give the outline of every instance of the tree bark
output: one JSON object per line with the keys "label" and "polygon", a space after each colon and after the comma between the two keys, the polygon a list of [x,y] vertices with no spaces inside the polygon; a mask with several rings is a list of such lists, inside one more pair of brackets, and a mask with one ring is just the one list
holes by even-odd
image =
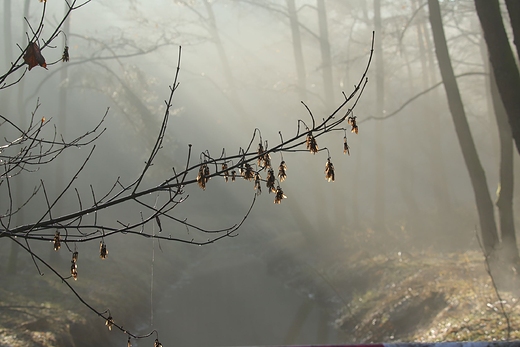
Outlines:
{"label": "tree bark", "polygon": [[516,47],[518,57],[520,60],[520,1],[516,0],[507,0],[505,1],[507,8],[514,37],[514,43]]}
{"label": "tree bark", "polygon": [[296,10],[295,0],[287,0],[288,14],[290,23],[292,38],[293,50],[295,61],[297,75],[298,87],[298,93],[301,100],[306,100],[307,96],[306,81],[306,76],[304,59],[300,32],[299,23]]}
{"label": "tree bark", "polygon": [[505,261],[511,264],[518,264],[519,258],[514,222],[513,203],[514,178],[513,167],[513,141],[510,126],[508,122],[507,115],[500,97],[493,73],[491,70],[489,82],[494,111],[496,118],[500,143],[500,170],[499,174],[500,178],[497,194],[496,206],[498,207],[503,255]]}
{"label": "tree bark", "polygon": [[428,0],[430,16],[430,20],[439,67],[447,97],[449,107],[452,117],[464,160],[468,170],[475,197],[480,225],[483,250],[487,256],[492,255],[496,249],[498,242],[498,237],[492,201],[488,188],[485,173],[480,161],[466,116],[461,97],[456,80],[450,58],[443,27],[440,6],[438,0]]}
{"label": "tree bark", "polygon": [[520,75],[507,35],[502,19],[498,0],[475,0],[476,9],[483,30],[484,36],[488,49],[489,57],[500,95],[506,111],[517,150],[520,154],[520,99],[519,95],[520,87]]}

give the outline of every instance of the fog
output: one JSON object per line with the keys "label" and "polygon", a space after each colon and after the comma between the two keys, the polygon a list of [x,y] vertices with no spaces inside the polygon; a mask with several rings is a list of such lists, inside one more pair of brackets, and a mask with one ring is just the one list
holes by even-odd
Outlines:
{"label": "fog", "polygon": [[[375,57],[368,73],[368,84],[355,108],[360,133],[332,132],[318,139],[320,148],[329,148],[314,155],[304,151],[271,156],[275,169],[283,159],[287,164],[287,180],[281,184],[287,199],[273,205],[274,196],[265,187],[241,228],[234,235],[203,247],[121,234],[105,239],[111,253],[101,266],[97,252],[98,242],[77,245],[83,257],[93,260],[78,267],[93,276],[80,278],[101,289],[112,288],[131,298],[122,311],[134,318],[118,317],[108,301],[100,311],[110,307],[115,320],[144,334],[156,328],[163,345],[201,346],[339,343],[350,340],[334,325],[355,293],[343,290],[340,297],[326,276],[342,254],[360,254],[364,257],[426,252],[445,253],[479,249],[476,233],[479,223],[471,184],[441,84],[410,102],[415,97],[441,80],[432,44],[427,9],[421,1],[381,1],[382,30],[375,33],[375,40],[381,42],[384,67],[383,103],[378,102]],[[92,204],[92,194],[103,196],[118,178],[127,185],[139,176],[156,141],[175,74],[179,50],[182,46],[180,71],[163,146],[144,182],[149,188],[184,170],[191,144],[191,165],[198,163],[200,153],[235,155],[248,146],[256,127],[271,148],[297,133],[298,121],[312,122],[303,100],[318,121],[332,113],[359,82],[370,56],[374,13],[372,2],[331,0],[325,2],[332,80],[327,83],[316,1],[296,0],[305,81],[299,80],[286,1],[224,0],[205,1],[141,0],[95,0],[72,12],[67,31],[42,51],[48,65],[46,70],[38,66],[27,72],[20,83],[0,91],[0,114],[24,127],[39,102],[36,119],[43,117],[52,124],[43,136],[52,137],[54,129],[70,140],[95,127],[108,112],[100,128],[107,128],[97,141],[90,160],[73,184],[87,205]],[[497,129],[487,85],[484,44],[472,1],[441,1],[445,30],[452,60],[467,116],[493,199],[499,182],[499,146]],[[185,187],[186,199],[174,209],[174,216],[205,229],[223,229],[240,222],[247,213],[255,193],[252,183],[239,178],[234,183],[212,178],[204,191],[194,184]],[[68,149],[61,157],[27,176],[22,187],[16,186],[25,198],[42,179],[50,195],[55,197],[72,178],[89,154],[92,145]],[[5,72],[27,43],[23,1],[11,1],[11,40],[4,25],[0,47],[11,44],[12,54],[2,48],[1,70]],[[129,204],[98,215],[105,224],[129,223],[138,220],[142,206]],[[203,242],[209,236],[178,223],[163,221],[162,232],[172,237]],[[65,6],[62,1],[48,1],[43,40],[62,18]],[[77,193],[71,189],[55,208],[55,216],[78,211]],[[17,224],[35,222],[47,208],[43,196],[39,196]],[[37,273],[29,255],[20,253],[22,272],[16,278],[20,281],[34,281],[26,274]],[[105,266],[107,271],[133,274],[122,284],[94,274]],[[36,27],[42,12],[41,2],[30,2],[27,22]],[[335,182],[325,180],[324,165],[330,155],[336,172]],[[48,259],[51,246],[34,243],[33,247]],[[114,345],[127,341],[120,331],[112,331]],[[60,62],[64,45],[69,46],[70,62]],[[343,135],[347,136],[351,155],[343,154]],[[62,271],[68,271],[70,255],[62,255]],[[3,241],[0,248],[6,259],[11,246]],[[518,154],[514,152],[514,173],[519,174]],[[134,346],[150,345],[150,341],[132,340]],[[514,206],[519,204],[518,184],[514,192]],[[7,198],[3,195],[0,207],[7,210]]]}

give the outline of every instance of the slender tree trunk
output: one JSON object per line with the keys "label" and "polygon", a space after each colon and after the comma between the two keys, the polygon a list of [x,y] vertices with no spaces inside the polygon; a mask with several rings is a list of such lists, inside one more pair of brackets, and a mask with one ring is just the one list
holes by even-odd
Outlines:
{"label": "slender tree trunk", "polygon": [[[21,79],[17,84],[18,90],[18,95],[17,99],[18,103],[18,112],[20,123],[20,127],[25,130],[27,126],[26,113],[25,115],[26,108],[23,101],[23,96],[25,79]],[[19,246],[14,242],[12,242],[8,265],[8,269],[9,273],[14,274],[17,272],[17,264],[18,260],[17,257],[19,250]],[[15,209],[23,203],[24,181],[21,175],[16,181],[14,199],[15,204],[14,209]],[[22,225],[24,221],[24,213],[25,209],[20,209],[16,215],[15,221],[17,225]],[[29,0],[25,0],[24,5],[24,17],[28,19],[30,3]],[[22,42],[26,42],[25,32],[28,30],[27,25],[24,21],[23,29]]]}
{"label": "slender tree trunk", "polygon": [[492,71],[490,71],[490,77],[489,81],[495,115],[497,124],[500,143],[500,173],[499,171],[500,180],[497,192],[497,196],[496,205],[498,209],[499,215],[502,244],[502,249],[505,261],[511,264],[519,264],[519,256],[514,223],[513,202],[514,179],[513,168],[513,141],[507,115],[500,97]]}
{"label": "slender tree trunk", "polygon": [[[377,121],[375,131],[376,144],[375,165],[376,178],[375,187],[375,205],[374,209],[375,215],[375,226],[377,231],[383,231],[385,224],[385,201],[386,197],[385,190],[385,164],[383,123]],[[375,50],[375,68],[376,108],[375,114],[379,117],[383,117],[385,104],[384,95],[384,63],[382,45],[382,31],[381,8],[381,0],[374,0],[374,25],[376,33]]]}
{"label": "slender tree trunk", "polygon": [[[488,116],[487,121],[491,124],[496,123],[496,118],[495,111],[493,107],[493,103],[491,89],[491,80],[490,73],[491,69],[487,49],[487,47],[484,39],[482,35],[479,42],[479,50],[484,67],[484,70],[488,73],[484,76],[486,89],[485,98],[485,109],[482,111]],[[493,153],[496,158],[496,163],[498,167],[500,165],[499,152],[500,154],[499,143],[499,139],[498,128],[497,131],[493,131],[490,133]],[[479,28],[475,28],[475,30],[482,30]],[[507,120],[507,113],[506,118]]]}
{"label": "slender tree trunk", "polygon": [[[497,86],[508,117],[511,128],[513,138],[514,138],[517,150],[520,154],[520,99],[519,95],[520,87],[520,75],[505,29],[502,19],[498,0],[475,0],[476,9],[483,31],[485,40],[487,45],[491,64],[495,77]],[[513,18],[517,18],[514,14]]]}
{"label": "slender tree trunk", "polygon": [[4,31],[4,53],[6,61],[6,68],[10,68],[9,67],[12,61],[12,42],[11,19],[11,0],[4,0],[4,21],[3,25]]}
{"label": "slender tree trunk", "polygon": [[[4,48],[5,64],[0,67],[3,71],[7,71],[11,65],[13,58],[12,44],[11,9],[11,0],[4,0],[3,30],[4,42]],[[12,89],[8,88],[4,90],[0,96],[0,103],[2,104],[3,112],[9,112],[11,105],[11,90]]]}
{"label": "slender tree trunk", "polygon": [[334,92],[332,68],[332,62],[331,51],[328,33],[328,26],[326,9],[325,4],[325,0],[317,0],[318,19],[321,55],[322,59],[322,70],[324,86],[326,109],[332,109],[335,107],[334,98]]}
{"label": "slender tree trunk", "polygon": [[518,57],[520,60],[520,1],[516,0],[507,0],[505,1],[507,8],[514,37],[514,43],[516,47]]}
{"label": "slender tree trunk", "polygon": [[307,96],[306,81],[306,76],[304,58],[303,52],[298,18],[295,4],[295,0],[287,0],[288,12],[290,23],[292,38],[293,47],[293,51],[295,62],[297,75],[298,87],[298,93],[301,100],[306,100]]}
{"label": "slender tree trunk", "polygon": [[[419,216],[420,210],[416,199],[414,195],[414,170],[413,165],[410,164],[410,155],[400,156],[400,160],[397,164],[399,169],[399,176],[398,183],[402,197],[408,211],[408,215],[413,216]],[[398,144],[401,150],[406,152],[409,148],[408,144],[405,141],[406,135],[404,129],[402,126],[400,117],[394,120],[396,127],[396,132]],[[406,47],[402,47],[401,51],[406,63],[408,76],[407,75],[408,89],[411,91],[415,90],[413,74],[411,64],[408,55]],[[411,136],[417,136],[416,132],[423,132],[424,128],[419,121],[424,122],[416,117],[412,121],[413,132]]]}
{"label": "slender tree trunk", "polygon": [[208,0],[203,0],[208,16],[209,32],[212,40],[216,47],[222,66],[223,73],[229,88],[231,104],[235,109],[239,116],[239,119],[245,123],[241,124],[245,126],[247,125],[248,116],[236,90],[236,83],[232,71],[231,66],[218,31],[216,19],[211,2]]}
{"label": "slender tree trunk", "polygon": [[[428,135],[430,147],[429,152],[433,186],[434,197],[436,202],[438,213],[443,216],[442,223],[446,222],[446,217],[450,216],[452,209],[452,205],[446,172],[445,164],[443,160],[441,131],[429,131]],[[437,82],[435,78],[433,52],[429,38],[429,34],[425,28],[425,23],[422,21],[417,27],[417,39],[421,58],[422,78],[422,88],[425,89]],[[437,100],[439,99],[438,90],[436,89],[426,96],[427,98],[425,105],[427,115],[427,120],[429,129],[441,129],[440,114],[434,111],[434,105],[438,105]],[[417,6],[418,0],[412,0],[412,9],[415,13]],[[421,9],[421,13],[425,10]]]}
{"label": "slender tree trunk", "polygon": [[451,63],[443,27],[440,7],[438,0],[428,0],[430,19],[438,63],[447,97],[449,107],[452,117],[464,160],[468,170],[475,197],[480,224],[482,244],[486,255],[493,254],[498,243],[498,235],[494,216],[493,203],[489,192],[484,170],[481,164],[469,126],[456,80]]}
{"label": "slender tree trunk", "polygon": [[[68,70],[66,65],[62,67],[60,74],[60,81],[58,102],[59,106],[58,119],[58,126],[60,133],[65,137],[67,133],[67,90]],[[57,161],[55,179],[55,186],[58,192],[64,188],[64,177],[66,157],[66,153],[64,153],[57,158]],[[71,16],[69,16],[65,21],[62,29],[66,36],[65,37],[69,37]],[[56,205],[56,211],[59,215],[62,208],[63,201],[59,201]],[[67,13],[69,4],[65,3],[65,14]],[[63,44],[62,50],[67,44],[66,40],[64,37]]]}
{"label": "slender tree trunk", "polygon": [[[18,91],[18,99],[17,97],[19,115],[21,118],[21,126],[24,127],[26,122],[25,115],[25,107],[23,97],[25,78],[23,78],[17,83]],[[26,33],[28,29],[27,23],[24,21],[23,27],[23,31],[20,43],[23,45],[27,45],[28,44],[26,36]],[[25,0],[24,5],[24,18],[29,18],[30,0]]]}

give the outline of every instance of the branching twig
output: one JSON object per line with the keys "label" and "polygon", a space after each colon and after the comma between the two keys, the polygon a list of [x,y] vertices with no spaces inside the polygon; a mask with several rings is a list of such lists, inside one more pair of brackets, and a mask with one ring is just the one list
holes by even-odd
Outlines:
{"label": "branching twig", "polygon": [[[39,272],[38,262],[40,262],[62,281],[84,305],[104,320],[109,328],[116,328],[134,339],[149,337],[157,331],[142,335],[134,334],[115,323],[109,310],[99,311],[78,294],[69,280],[78,276],[75,270],[76,244],[99,240],[102,246],[106,238],[119,234],[202,246],[214,243],[222,239],[235,236],[251,213],[260,190],[260,183],[268,181],[260,177],[260,173],[271,173],[270,156],[275,153],[281,153],[283,166],[283,153],[302,151],[308,136],[312,133],[313,140],[334,131],[345,131],[343,124],[349,120],[368,82],[367,76],[374,50],[374,32],[370,52],[365,70],[350,95],[343,93],[345,99],[330,115],[317,122],[310,108],[304,104],[312,120],[312,127],[308,127],[303,121],[298,120],[296,135],[286,140],[279,131],[280,143],[268,149],[268,142],[263,140],[259,129],[255,128],[248,146],[240,148],[236,154],[227,155],[224,149],[219,157],[213,157],[208,149],[199,154],[200,162],[192,163],[192,145],[188,145],[185,167],[181,170],[172,169],[173,173],[159,184],[146,186],[148,174],[163,146],[174,95],[179,85],[181,50],[180,46],[175,74],[165,105],[165,111],[152,148],[138,176],[130,184],[123,184],[119,177],[107,192],[96,198],[93,186],[89,184],[92,206],[86,206],[84,197],[74,185],[93,155],[96,141],[106,130],[100,128],[109,110],[94,128],[69,142],[59,135],[55,127],[52,139],[44,139],[42,133],[47,127],[49,120],[35,118],[39,103],[32,114],[30,125],[26,129],[19,127],[7,117],[0,116],[0,126],[8,127],[17,134],[14,140],[5,139],[5,144],[0,146],[0,156],[3,172],[0,172],[0,192],[10,200],[6,211],[0,211],[0,240],[9,238],[30,255]],[[237,172],[246,181],[254,181],[255,193],[249,207],[236,223],[225,227],[205,228],[173,213],[179,205],[186,202],[189,196],[185,191],[186,187],[198,185],[204,188],[210,179],[221,176],[227,177],[228,172]],[[45,203],[44,212],[34,221],[21,225],[12,226],[12,216],[22,210],[13,206],[11,180],[22,174],[32,174],[41,166],[51,163],[66,150],[86,145],[91,147],[86,157],[61,191],[53,198],[41,179],[40,185],[21,207],[40,194]],[[62,242],[73,254],[71,275],[63,275],[39,256],[31,247],[30,242],[54,242],[55,250]],[[33,30],[29,42],[42,41],[41,49],[48,47],[59,34],[64,21],[72,11],[91,1],[86,0],[78,5],[76,0],[68,4],[68,10],[47,40],[41,40],[45,10],[45,4],[39,25]],[[54,210],[57,202],[63,200],[71,194],[77,201],[77,210],[60,215]],[[140,208],[133,219],[119,219],[111,214],[116,208],[128,205]],[[8,71],[0,77],[0,89],[6,87],[5,80],[26,63],[22,61],[25,50],[21,49],[21,54]],[[165,235],[169,224],[180,225],[188,230],[188,236]],[[285,195],[279,185],[276,191],[275,203],[279,203]],[[203,236],[204,240],[191,238],[190,229]],[[312,152],[326,151],[330,163],[330,153],[326,147],[319,149],[315,145]],[[153,228],[150,232],[149,223],[156,223],[159,228],[158,232]],[[107,222],[101,213],[109,214],[111,219]],[[258,138],[260,143],[257,149],[252,146]],[[300,122],[306,127],[305,131],[300,131]],[[152,204],[150,196],[155,197]]]}

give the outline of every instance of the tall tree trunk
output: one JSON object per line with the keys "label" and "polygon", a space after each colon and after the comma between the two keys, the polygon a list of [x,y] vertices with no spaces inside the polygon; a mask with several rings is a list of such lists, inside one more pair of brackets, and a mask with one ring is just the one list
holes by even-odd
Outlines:
{"label": "tall tree trunk", "polygon": [[209,31],[210,36],[217,49],[218,54],[221,62],[224,76],[229,87],[230,101],[238,115],[244,127],[247,125],[249,118],[236,90],[236,83],[232,72],[231,65],[228,58],[221,39],[218,30],[215,14],[213,10],[212,3],[208,0],[203,0],[208,17]]}
{"label": "tall tree trunk", "polygon": [[6,64],[7,64],[6,68],[10,68],[9,67],[12,61],[12,42],[11,19],[11,0],[4,0],[4,21],[3,25],[4,33],[4,55],[6,60]]}
{"label": "tall tree trunk", "polygon": [[494,253],[499,240],[494,216],[493,203],[489,192],[484,170],[481,164],[469,126],[456,80],[450,58],[447,45],[442,22],[441,12],[438,0],[428,0],[430,19],[438,63],[447,97],[449,107],[452,117],[464,160],[468,171],[475,196],[480,225],[482,245],[486,255],[490,255]]}
{"label": "tall tree trunk", "polygon": [[[398,181],[399,189],[408,212],[408,216],[419,216],[420,210],[414,192],[414,169],[410,160],[411,156],[405,155],[400,157],[398,163],[396,163],[399,169],[399,177]],[[405,152],[409,150],[409,146],[405,141],[406,135],[400,117],[398,117],[394,120],[396,127],[397,140],[400,150]],[[414,80],[413,71],[407,50],[404,45],[401,49],[401,53],[405,60],[407,73],[408,90],[412,91],[416,89],[414,85]],[[418,118],[415,117],[411,120],[413,129],[412,136],[422,136],[415,133],[424,131],[424,127]]]}
{"label": "tall tree trunk", "polygon": [[322,70],[324,86],[326,108],[331,110],[335,107],[334,98],[334,92],[332,68],[332,62],[331,51],[328,33],[328,26],[326,9],[325,4],[325,0],[317,0],[318,21],[319,29],[319,37],[322,62]]}
{"label": "tall tree trunk", "polygon": [[306,81],[306,76],[304,59],[300,32],[299,23],[296,10],[295,0],[287,0],[288,14],[290,22],[291,32],[292,36],[293,50],[296,68],[298,85],[298,93],[301,100],[306,100],[307,96]]}
{"label": "tall tree trunk", "polygon": [[494,110],[498,127],[498,131],[500,143],[500,173],[499,171],[500,180],[497,192],[497,196],[496,205],[498,209],[499,215],[502,246],[503,255],[506,262],[519,265],[519,256],[514,223],[513,202],[514,179],[513,168],[513,143],[510,126],[507,118],[507,114],[502,103],[494,77],[493,72],[490,70],[490,77],[489,81]]}
{"label": "tall tree trunk", "polygon": [[[430,146],[429,150],[430,158],[429,163],[431,167],[434,197],[436,202],[438,213],[443,216],[442,223],[444,224],[450,215],[452,210],[452,205],[445,165],[443,158],[442,147],[442,132],[438,131],[434,131],[427,134],[431,140],[429,142]],[[422,88],[425,89],[437,82],[435,76],[435,70],[433,54],[430,41],[429,32],[425,29],[426,23],[423,21],[417,25],[417,39],[421,58],[422,78]],[[427,119],[430,129],[441,129],[440,113],[434,112],[435,106],[439,97],[437,88],[426,96],[427,98],[425,105],[428,115]],[[420,4],[418,0],[412,0],[412,10],[415,11]],[[425,9],[420,9],[421,14]]]}
{"label": "tall tree trunk", "polygon": [[[17,83],[18,91],[18,95],[17,99],[18,103],[17,112],[19,116],[20,123],[19,124],[21,128],[25,130],[27,126],[26,114],[25,113],[26,109],[23,98],[25,79],[23,78]],[[14,210],[23,203],[24,193],[24,184],[23,175],[17,178],[15,186],[14,203]],[[19,247],[15,242],[12,242],[8,265],[8,269],[9,273],[14,274],[17,272],[17,258]],[[17,225],[22,225],[24,221],[24,213],[25,209],[20,209],[16,215],[15,221]],[[24,5],[24,17],[28,19],[29,15],[30,0],[25,0]],[[22,42],[26,42],[26,36],[25,34],[28,28],[27,23],[24,21],[23,29]]]}
{"label": "tall tree trunk", "polygon": [[518,57],[520,60],[520,1],[516,0],[506,0],[505,2],[506,4],[514,37],[514,43],[516,47]]}
{"label": "tall tree trunk", "polygon": [[[58,129],[63,136],[66,136],[67,132],[67,116],[66,112],[67,104],[67,88],[68,70],[66,65],[62,67],[60,74],[60,81],[58,101],[59,108],[58,117]],[[64,153],[57,158],[57,161],[55,179],[55,187],[58,192],[64,188],[64,177],[66,157],[66,153]],[[63,41],[63,45],[62,50],[67,44],[66,37],[69,37],[71,16],[69,16],[65,21],[62,29],[65,35]],[[60,214],[62,207],[63,201],[59,201],[56,205],[56,213]],[[65,16],[68,11],[68,4],[65,2]]]}
{"label": "tall tree trunk", "polygon": [[[385,190],[385,163],[383,126],[382,122],[377,122],[375,132],[376,143],[375,166],[376,177],[375,188],[375,205],[374,209],[375,215],[375,229],[383,232],[385,224],[385,201],[386,197]],[[374,25],[376,34],[375,49],[375,65],[376,109],[375,114],[379,117],[383,117],[385,104],[384,95],[384,63],[382,45],[382,36],[381,0],[374,0]]]}
{"label": "tall tree trunk", "polygon": [[483,31],[485,40],[487,45],[491,64],[495,77],[497,86],[506,111],[517,150],[520,154],[520,98],[518,94],[520,90],[520,75],[507,35],[502,19],[498,0],[475,0],[476,9]]}
{"label": "tall tree trunk", "polygon": [[[12,41],[11,12],[11,0],[4,0],[3,30],[4,42],[4,47],[5,65],[0,66],[1,71],[7,71],[10,67],[13,60]],[[6,88],[8,89],[3,90],[0,96],[0,103],[2,104],[2,108],[3,112],[8,112],[11,102],[11,88]]]}

